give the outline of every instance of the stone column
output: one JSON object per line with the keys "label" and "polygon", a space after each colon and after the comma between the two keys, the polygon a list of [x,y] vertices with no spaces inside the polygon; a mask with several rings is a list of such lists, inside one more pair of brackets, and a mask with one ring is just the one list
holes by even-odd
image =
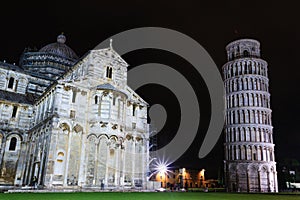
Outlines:
{"label": "stone column", "polygon": [[85,149],[86,149],[86,144],[87,138],[86,140],[86,136],[82,131],[81,140],[82,144],[81,145],[81,152],[80,163],[79,172],[78,181],[78,185],[81,187],[85,185],[86,178],[86,174],[87,175],[85,171],[86,159],[87,157]]}
{"label": "stone column", "polygon": [[[134,181],[136,176],[135,173],[135,162],[136,164],[135,156],[131,156],[132,160],[132,186],[134,186]],[[135,149],[136,145],[136,141],[134,140],[132,143],[132,153],[131,151],[132,155],[134,155],[136,151]]]}
{"label": "stone column", "polygon": [[94,146],[95,144],[95,149],[94,156],[95,160],[94,163],[95,161],[94,166],[94,175],[93,184],[94,186],[98,185],[97,183],[99,182],[98,175],[98,169],[99,165],[98,167],[99,160],[98,155],[100,143],[99,140],[96,140]]}
{"label": "stone column", "polygon": [[[121,148],[123,159],[123,164],[122,168],[123,172],[122,175],[121,184],[124,188],[125,173],[126,173],[125,169],[126,171],[125,167],[126,163],[126,154],[124,149],[122,150]],[[126,138],[125,139],[126,141]]]}
{"label": "stone column", "polygon": [[116,163],[115,170],[116,168],[115,173],[115,185],[118,186],[119,186],[120,179],[119,174],[120,176],[120,162],[119,164],[120,160],[120,148],[119,146],[116,150],[116,156],[115,160],[116,158],[116,162],[115,165]]}
{"label": "stone column", "polygon": [[68,145],[66,151],[67,155],[65,161],[65,169],[64,178],[64,182],[63,184],[64,186],[68,186],[67,180],[68,174],[69,163],[70,157],[70,149],[72,137],[72,133],[71,129],[69,133],[68,131]]}
{"label": "stone column", "polygon": [[106,166],[105,180],[104,181],[105,186],[109,185],[108,184],[108,174],[109,176],[108,171],[108,163],[110,158],[109,154],[110,148],[109,150],[109,145],[107,145],[107,150],[106,154],[107,152]]}

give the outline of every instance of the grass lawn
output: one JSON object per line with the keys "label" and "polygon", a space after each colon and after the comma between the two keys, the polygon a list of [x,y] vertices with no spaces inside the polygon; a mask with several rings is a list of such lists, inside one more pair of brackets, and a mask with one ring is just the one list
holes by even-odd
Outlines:
{"label": "grass lawn", "polygon": [[154,193],[132,192],[134,193],[127,192],[123,193],[107,192],[103,192],[99,193],[11,193],[7,194],[1,193],[0,196],[0,200],[162,200],[200,200],[296,200],[300,200],[300,195],[290,194],[240,194],[220,193],[208,192],[210,193],[196,192],[178,193],[174,192],[158,193]]}

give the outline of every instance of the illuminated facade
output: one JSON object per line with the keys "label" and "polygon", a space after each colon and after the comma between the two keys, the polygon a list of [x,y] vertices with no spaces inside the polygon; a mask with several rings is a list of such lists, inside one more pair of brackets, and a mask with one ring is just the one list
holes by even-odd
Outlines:
{"label": "illuminated facade", "polygon": [[181,168],[179,169],[169,169],[168,171],[164,172],[157,172],[154,176],[154,180],[160,182],[162,187],[166,188],[170,188],[171,186],[176,187],[176,186],[182,188],[199,188],[208,187],[208,184],[205,179],[204,169],[200,170]]}
{"label": "illuminated facade", "polygon": [[37,186],[45,188],[59,187],[64,188],[98,188],[102,186],[113,189],[124,188],[146,188],[149,153],[149,130],[147,122],[147,103],[127,85],[127,63],[113,50],[112,45],[105,49],[92,50],[80,58],[65,43],[67,38],[63,35],[59,35],[56,42],[48,45],[35,52],[28,50],[23,53],[20,60],[20,66],[0,62],[0,185],[16,186],[33,185],[32,181],[36,176]]}
{"label": "illuminated facade", "polygon": [[223,67],[224,82],[226,93],[226,107],[225,138],[225,172],[227,187],[229,191],[246,192],[278,192],[276,165],[274,153],[273,130],[271,119],[269,84],[267,62],[260,57],[260,42],[250,39],[241,39],[228,44],[226,48],[228,61]]}

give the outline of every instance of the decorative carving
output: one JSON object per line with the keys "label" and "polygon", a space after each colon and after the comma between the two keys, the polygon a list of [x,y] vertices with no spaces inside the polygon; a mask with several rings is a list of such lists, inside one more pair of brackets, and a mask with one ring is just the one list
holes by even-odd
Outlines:
{"label": "decorative carving", "polygon": [[107,127],[108,122],[104,122],[100,121],[99,123],[101,124],[101,127]]}
{"label": "decorative carving", "polygon": [[66,85],[62,88],[66,91],[69,91],[71,88],[71,86],[66,86]]}
{"label": "decorative carving", "polygon": [[129,140],[131,140],[133,137],[130,135],[126,135],[126,139]]}
{"label": "decorative carving", "polygon": [[73,131],[77,132],[75,133],[83,132],[83,130],[82,126],[78,125],[77,123],[75,127],[74,125]]}
{"label": "decorative carving", "polygon": [[113,131],[114,130],[118,128],[116,127],[119,125],[115,124],[112,126]]}
{"label": "decorative carving", "polygon": [[104,92],[103,90],[103,95],[106,96],[107,96],[109,92],[106,90]]}
{"label": "decorative carving", "polygon": [[67,125],[69,124],[63,123],[61,124],[60,124],[59,128],[60,128],[65,132],[66,131],[70,132],[70,127]]}

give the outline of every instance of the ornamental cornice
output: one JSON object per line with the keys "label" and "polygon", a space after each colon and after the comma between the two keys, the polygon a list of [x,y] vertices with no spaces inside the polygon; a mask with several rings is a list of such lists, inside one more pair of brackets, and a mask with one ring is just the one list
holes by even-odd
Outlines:
{"label": "ornamental cornice", "polygon": [[275,144],[274,144],[270,142],[243,142],[238,141],[234,142],[228,142],[224,143],[224,146],[246,146],[247,148],[250,147],[258,147],[258,146],[272,149],[273,150],[274,150]]}
{"label": "ornamental cornice", "polygon": [[263,79],[268,82],[269,82],[269,80],[267,76],[265,76],[257,74],[241,74],[243,75],[239,75],[233,76],[224,80],[224,84],[225,83],[232,80],[243,78],[258,78]]}
{"label": "ornamental cornice", "polygon": [[264,107],[252,106],[245,106],[241,107],[237,107],[227,108],[226,110],[227,112],[241,110],[251,110],[251,111],[253,110],[266,111],[270,113],[272,113],[272,110],[269,108]]}
{"label": "ornamental cornice", "polygon": [[239,91],[231,92],[226,94],[226,98],[228,96],[230,96],[238,94],[244,94],[251,93],[260,94],[264,94],[268,96],[269,97],[270,97],[270,93],[266,91],[262,90],[241,90]]}
{"label": "ornamental cornice", "polygon": [[248,128],[263,128],[271,130],[273,129],[273,126],[264,124],[232,124],[228,125],[225,125],[224,129],[225,127],[225,129],[228,128],[245,128],[243,127]]}

